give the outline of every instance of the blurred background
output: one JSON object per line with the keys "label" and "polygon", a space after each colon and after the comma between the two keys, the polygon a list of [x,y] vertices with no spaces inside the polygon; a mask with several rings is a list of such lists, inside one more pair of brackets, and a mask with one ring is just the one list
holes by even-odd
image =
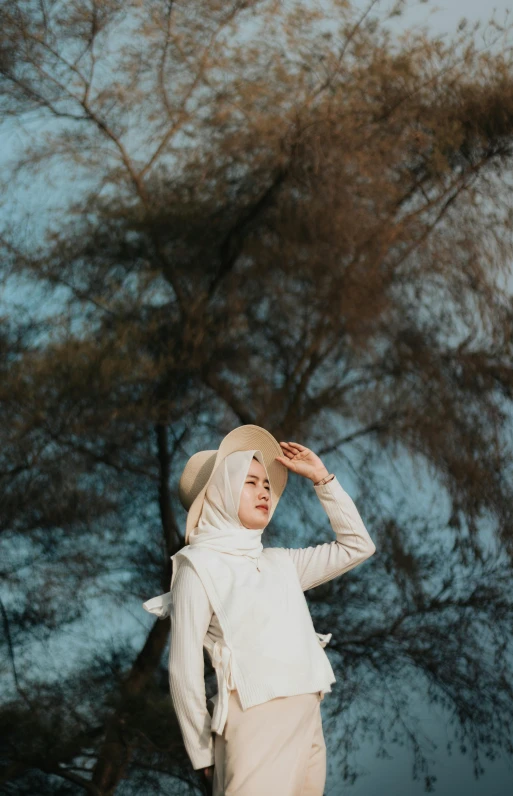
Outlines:
{"label": "blurred background", "polygon": [[[413,796],[424,793],[504,796],[511,792],[513,722],[512,471],[513,331],[512,226],[513,100],[512,31],[505,2],[408,2],[320,0],[4,0],[0,4],[0,414],[1,793],[31,796],[201,794],[201,777],[191,768],[171,704],[167,679],[168,624],[145,613],[141,602],[170,588],[170,556],[183,546],[185,518],[176,487],[186,460],[199,449],[214,449],[232,428],[250,422],[314,449],[354,499],[378,551],[359,568],[306,594],[317,632],[334,634],[326,650],[338,680],[321,705],[328,756],[327,796]],[[306,546],[333,540],[332,530],[310,484],[293,475],[263,540],[265,546]],[[215,676],[205,655],[207,696],[215,693]]]}

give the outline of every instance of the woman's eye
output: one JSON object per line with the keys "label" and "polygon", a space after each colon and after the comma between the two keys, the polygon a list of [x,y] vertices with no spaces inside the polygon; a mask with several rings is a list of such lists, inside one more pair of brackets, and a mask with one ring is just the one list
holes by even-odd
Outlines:
{"label": "woman's eye", "polygon": [[[257,484],[257,482],[255,481],[248,481],[246,482],[250,485],[256,486]],[[270,486],[268,485],[267,484],[265,488],[270,492]]]}

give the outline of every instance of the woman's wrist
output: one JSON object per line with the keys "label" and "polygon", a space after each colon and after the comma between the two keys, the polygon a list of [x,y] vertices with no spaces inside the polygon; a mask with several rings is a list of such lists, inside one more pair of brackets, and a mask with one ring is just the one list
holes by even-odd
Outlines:
{"label": "woman's wrist", "polygon": [[321,486],[329,483],[334,480],[335,476],[335,474],[329,474],[328,476],[318,482],[314,483],[315,488],[316,487]]}
{"label": "woman's wrist", "polygon": [[319,481],[323,480],[325,478],[330,475],[329,470],[325,467],[322,468],[317,471],[312,475],[311,479],[314,485],[317,485]]}

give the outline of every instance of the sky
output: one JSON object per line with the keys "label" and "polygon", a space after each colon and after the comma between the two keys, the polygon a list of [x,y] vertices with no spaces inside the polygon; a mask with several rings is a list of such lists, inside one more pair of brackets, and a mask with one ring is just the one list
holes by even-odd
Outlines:
{"label": "sky", "polygon": [[[444,748],[449,730],[443,715],[426,704],[422,709],[429,734],[433,734],[439,743],[439,750],[434,756],[436,762],[433,771],[437,778],[434,793],[438,796],[451,796],[455,793],[467,796],[508,796],[512,792],[513,772],[513,763],[502,760],[485,764],[486,772],[478,781],[473,777],[471,760],[455,753],[450,757],[445,753]],[[330,750],[328,737],[328,754],[332,760],[334,772],[329,769],[325,792],[325,796],[419,796],[425,793],[423,783],[412,781],[412,754],[408,749],[392,748],[393,758],[388,760],[377,759],[375,748],[368,745],[357,755],[356,762],[365,772],[354,785],[341,783],[336,772],[336,750]],[[496,0],[489,3],[482,0],[446,0],[436,3],[412,3],[406,14],[390,23],[391,27],[399,30],[412,24],[427,24],[433,32],[451,34],[464,16],[470,21],[480,20],[485,24],[495,8],[499,22],[503,20],[505,12],[513,5],[511,0]]]}
{"label": "sky", "polygon": [[[492,0],[488,2],[481,0],[441,0],[424,3],[418,2],[410,2],[408,11],[402,16],[405,23],[411,22],[416,23],[428,22],[430,28],[438,33],[449,33],[455,30],[460,20],[464,17],[471,21],[487,22],[495,8],[497,14],[496,19],[503,22],[505,12],[513,9],[513,5],[510,0]],[[363,0],[358,3],[363,6]],[[396,21],[397,25],[402,24]]]}
{"label": "sky", "polygon": [[[440,744],[439,753],[435,755],[436,765],[432,772],[438,777],[433,793],[437,796],[461,796],[510,796],[513,791],[513,761],[500,760],[484,765],[486,773],[477,780],[473,777],[471,760],[455,752],[450,758],[444,751],[448,729],[443,716],[426,705],[425,710],[426,724]],[[324,796],[419,796],[426,793],[422,782],[413,782],[412,777],[412,753],[405,749],[395,749],[391,760],[381,760],[375,757],[375,749],[367,748],[358,755],[357,763],[367,771],[351,786],[338,782],[336,775],[328,777]],[[511,8],[510,20],[513,13],[513,3],[509,0],[499,0],[488,2],[481,0],[447,0],[443,2],[413,5],[404,16],[394,21],[391,26],[401,29],[411,24],[427,24],[433,32],[451,34],[464,16],[469,22],[480,20],[486,24],[495,9],[497,22],[504,21],[504,14]],[[438,10],[433,13],[435,6]]]}

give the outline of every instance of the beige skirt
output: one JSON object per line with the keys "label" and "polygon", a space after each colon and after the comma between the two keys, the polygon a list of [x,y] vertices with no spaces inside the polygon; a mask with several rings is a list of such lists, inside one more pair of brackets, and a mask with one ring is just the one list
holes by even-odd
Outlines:
{"label": "beige skirt", "polygon": [[323,735],[320,703],[322,697],[321,692],[310,693],[276,698],[243,711],[237,690],[230,692],[227,719],[222,735],[214,734],[214,747],[215,761],[213,787],[213,796],[323,796],[326,778],[326,748]]}

